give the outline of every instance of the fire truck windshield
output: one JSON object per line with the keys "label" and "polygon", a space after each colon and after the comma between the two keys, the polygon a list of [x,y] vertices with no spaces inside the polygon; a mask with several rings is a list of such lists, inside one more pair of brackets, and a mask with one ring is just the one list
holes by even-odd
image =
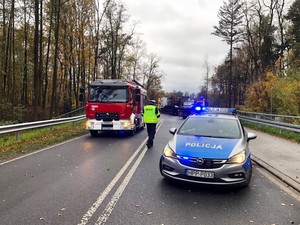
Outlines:
{"label": "fire truck windshield", "polygon": [[128,101],[128,94],[127,87],[111,87],[95,86],[91,86],[90,89],[88,101],[91,102],[103,102],[108,103],[106,102],[119,103],[124,103]]}

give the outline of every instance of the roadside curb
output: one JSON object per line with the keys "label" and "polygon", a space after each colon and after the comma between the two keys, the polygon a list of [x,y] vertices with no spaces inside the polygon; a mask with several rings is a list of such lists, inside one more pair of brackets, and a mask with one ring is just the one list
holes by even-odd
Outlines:
{"label": "roadside curb", "polygon": [[296,191],[300,193],[300,183],[299,183],[293,179],[279,171],[264,161],[258,158],[252,154],[252,159],[255,163],[263,168],[278,178],[289,186],[296,190]]}

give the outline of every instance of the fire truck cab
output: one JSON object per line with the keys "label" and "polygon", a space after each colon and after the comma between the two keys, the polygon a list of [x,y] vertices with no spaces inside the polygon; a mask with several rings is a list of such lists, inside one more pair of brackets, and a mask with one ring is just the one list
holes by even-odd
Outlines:
{"label": "fire truck cab", "polygon": [[115,79],[103,79],[99,80],[96,80],[89,85],[88,96],[86,106],[86,116],[87,120],[86,125],[86,129],[90,131],[91,136],[97,136],[98,131],[117,131],[126,132],[133,135],[138,129],[143,129],[145,125],[142,116],[142,111],[146,101],[146,91],[143,86],[136,81],[135,80],[131,81]]}

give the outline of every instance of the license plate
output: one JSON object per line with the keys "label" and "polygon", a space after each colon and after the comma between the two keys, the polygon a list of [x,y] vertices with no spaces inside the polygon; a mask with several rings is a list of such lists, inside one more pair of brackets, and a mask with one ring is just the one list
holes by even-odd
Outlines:
{"label": "license plate", "polygon": [[208,178],[213,179],[214,177],[214,172],[207,171],[191,170],[188,169],[186,172],[186,175],[196,177],[204,178]]}
{"label": "license plate", "polygon": [[102,126],[102,130],[112,130],[114,128],[112,127],[106,127]]}

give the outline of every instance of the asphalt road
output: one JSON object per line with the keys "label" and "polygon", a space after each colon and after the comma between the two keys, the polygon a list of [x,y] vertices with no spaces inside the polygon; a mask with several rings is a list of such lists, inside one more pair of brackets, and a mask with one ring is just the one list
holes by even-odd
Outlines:
{"label": "asphalt road", "polygon": [[300,224],[300,202],[287,189],[257,167],[254,168],[252,180],[249,187],[240,189],[216,188],[216,187],[168,182],[161,176],[158,167],[161,152],[171,135],[168,131],[170,127],[176,127],[182,122],[182,118],[162,115],[162,123],[158,130],[153,149],[148,150],[144,148],[146,137],[146,131],[141,131],[132,137],[120,135],[101,135],[95,139],[87,135],[5,164],[0,164],[0,224],[7,225],[36,225],[52,224],[57,225],[82,224],[114,224],[131,225],[135,224],[180,225],[200,224],[207,225],[233,225],[244,224],[270,225],[274,224],[279,225]]}

